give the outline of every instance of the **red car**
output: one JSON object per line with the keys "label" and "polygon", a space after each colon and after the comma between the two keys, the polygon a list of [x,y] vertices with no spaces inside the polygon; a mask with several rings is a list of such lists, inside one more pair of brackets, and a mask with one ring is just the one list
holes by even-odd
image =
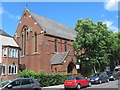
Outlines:
{"label": "red car", "polygon": [[74,88],[79,89],[84,86],[91,86],[91,84],[90,79],[85,78],[83,75],[71,75],[73,76],[68,76],[64,83],[64,88],[66,89],[70,88]]}

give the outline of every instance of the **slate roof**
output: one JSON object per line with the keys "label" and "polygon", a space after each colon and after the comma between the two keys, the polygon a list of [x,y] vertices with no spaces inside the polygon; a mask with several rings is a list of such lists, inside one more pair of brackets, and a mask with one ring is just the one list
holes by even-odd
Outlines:
{"label": "slate roof", "polygon": [[11,36],[2,30],[0,28],[0,35],[4,36],[11,37]]}
{"label": "slate roof", "polygon": [[74,38],[76,35],[76,30],[75,32],[74,28],[72,28],[63,24],[57,22],[46,18],[42,16],[37,15],[33,13],[29,12],[31,15],[35,20],[41,27],[46,33],[47,34],[59,37],[71,40],[74,40]]}
{"label": "slate roof", "polygon": [[8,46],[19,47],[15,40],[12,38],[14,37],[12,37],[8,34],[2,30],[0,28],[0,45],[4,46]]}
{"label": "slate roof", "polygon": [[54,55],[51,60],[51,65],[53,65],[62,64],[69,52],[64,52],[66,53],[56,54]]}

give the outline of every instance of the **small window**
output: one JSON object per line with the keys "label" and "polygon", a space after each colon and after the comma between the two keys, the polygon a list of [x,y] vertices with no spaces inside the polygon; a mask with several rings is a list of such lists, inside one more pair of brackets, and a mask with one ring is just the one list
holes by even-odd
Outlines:
{"label": "small window", "polygon": [[4,48],[3,51],[3,57],[7,57],[7,48]]}
{"label": "small window", "polygon": [[25,12],[24,14],[24,18],[26,18],[27,14]]}
{"label": "small window", "polygon": [[57,52],[57,40],[55,40],[54,45],[54,52]]}
{"label": "small window", "polygon": [[2,75],[5,75],[6,73],[6,66],[4,64],[2,67]]}
{"label": "small window", "polygon": [[65,48],[65,52],[67,52],[67,42],[65,40],[65,45],[64,43]]}

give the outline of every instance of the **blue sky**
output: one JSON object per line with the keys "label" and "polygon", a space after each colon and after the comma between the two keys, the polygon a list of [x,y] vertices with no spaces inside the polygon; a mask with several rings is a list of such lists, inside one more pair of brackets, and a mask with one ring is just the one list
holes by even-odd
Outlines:
{"label": "blue sky", "polygon": [[[2,25],[0,25],[0,28],[4,30],[6,32],[12,36],[13,36],[16,30],[20,19],[24,10],[26,3],[28,6],[29,11],[34,13],[40,15],[58,22],[74,28],[76,23],[78,19],[82,18],[83,19],[89,18],[93,20],[95,23],[99,21],[103,21],[103,22],[108,24],[109,29],[115,32],[116,31],[118,30],[118,11],[116,7],[115,7],[117,3],[113,3],[115,4],[111,6],[110,2],[2,2],[2,5],[0,7],[0,18],[2,15],[2,19],[0,23],[2,23]],[[107,0],[109,1],[111,0]]]}

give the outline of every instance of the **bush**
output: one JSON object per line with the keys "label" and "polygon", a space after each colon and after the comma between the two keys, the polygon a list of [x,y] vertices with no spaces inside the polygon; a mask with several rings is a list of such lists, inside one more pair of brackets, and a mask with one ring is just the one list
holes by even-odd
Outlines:
{"label": "bush", "polygon": [[36,74],[34,71],[30,70],[22,70],[24,71],[19,71],[18,77],[19,76],[21,78],[35,78]]}
{"label": "bush", "polygon": [[36,77],[36,78],[39,82],[41,85],[42,86],[49,86],[56,85],[63,84],[67,76],[66,74],[38,74]]}
{"label": "bush", "polygon": [[42,72],[41,70],[40,74],[37,74],[33,71],[29,70],[25,70],[21,72],[20,70],[18,76],[21,78],[34,78],[38,80],[41,86],[50,86],[63,84],[67,77],[67,76],[72,75],[81,75],[79,74],[72,74],[74,73],[68,74],[44,74],[43,70]]}

